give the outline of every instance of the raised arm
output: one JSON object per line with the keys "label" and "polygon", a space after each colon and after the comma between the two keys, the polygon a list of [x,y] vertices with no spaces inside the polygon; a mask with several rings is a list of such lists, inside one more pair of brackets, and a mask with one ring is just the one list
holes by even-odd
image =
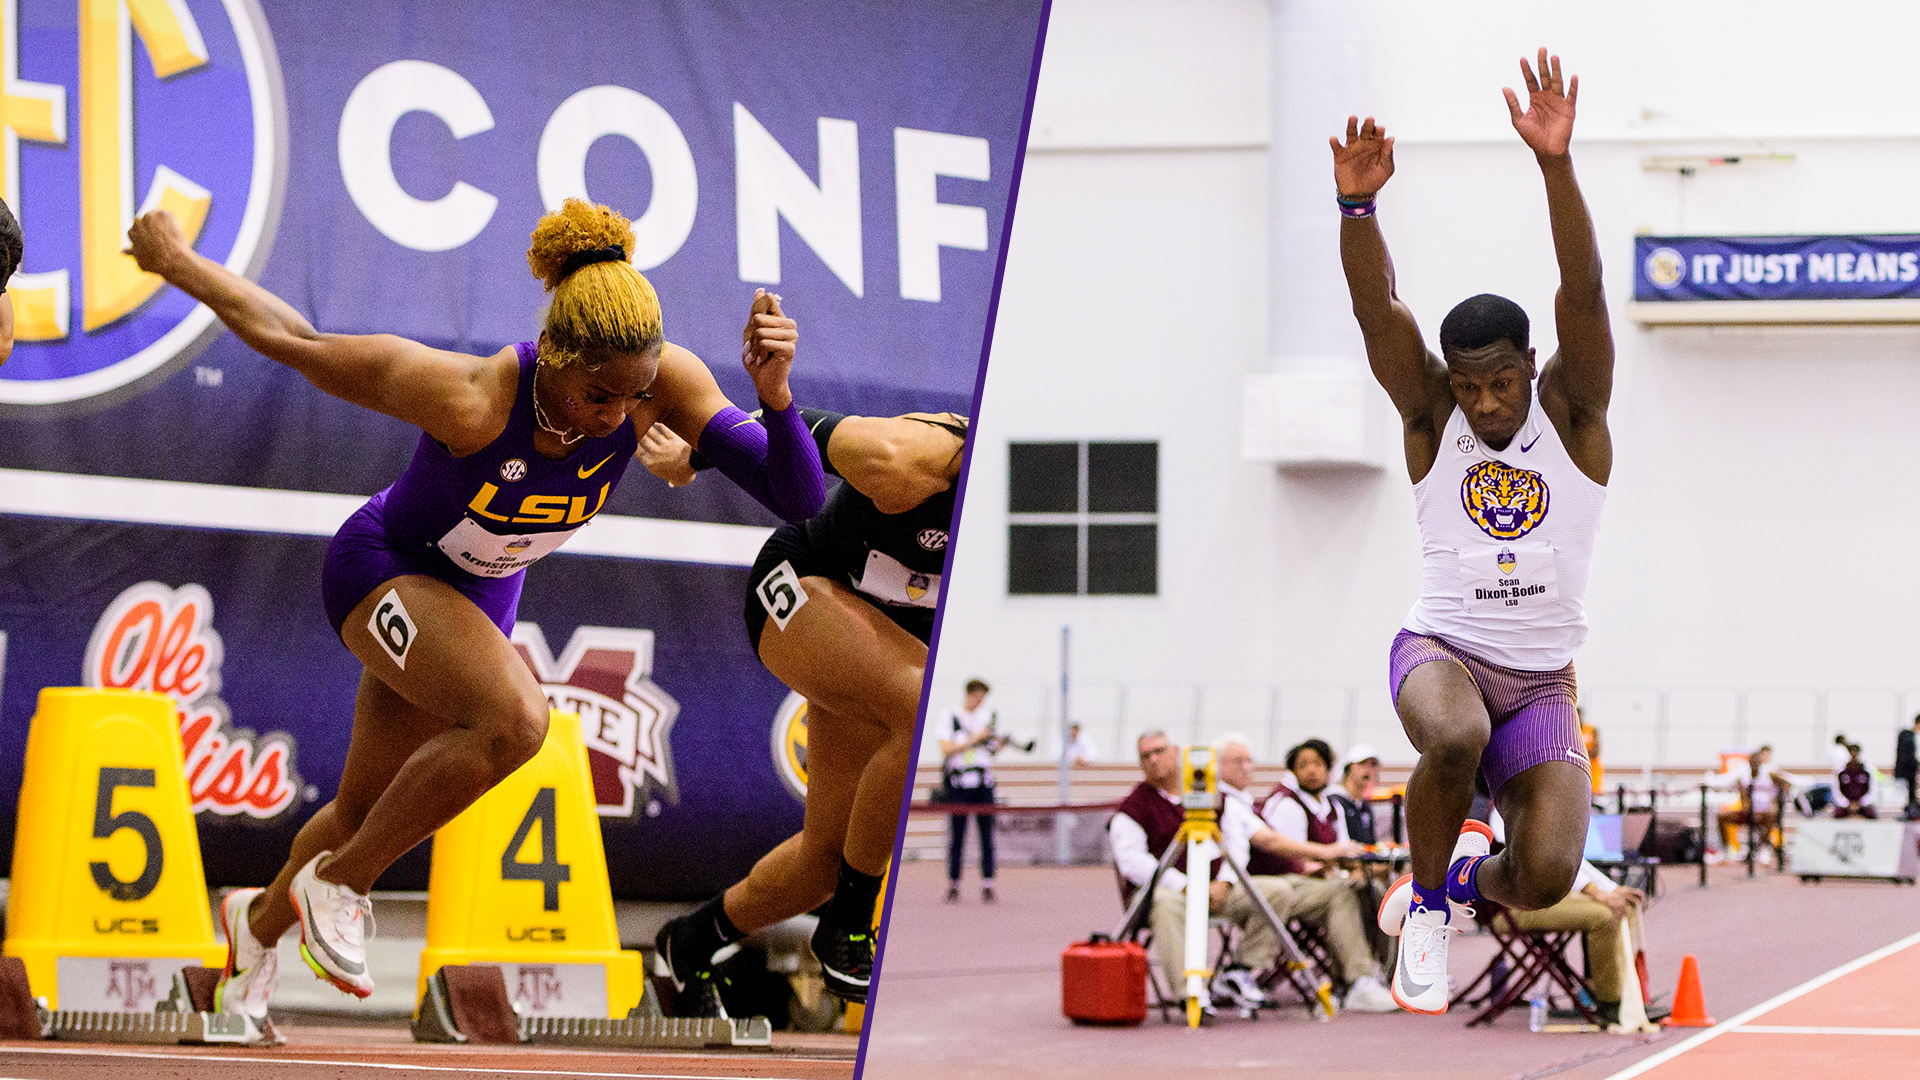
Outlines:
{"label": "raised arm", "polygon": [[316,387],[334,396],[417,425],[458,455],[480,449],[500,433],[510,412],[515,383],[502,380],[503,367],[491,358],[437,350],[394,335],[345,335],[320,333],[286,301],[191,249],[171,212],[157,209],[137,219],[130,231],[130,252],[144,271],[157,274],[205,305],[251,349],[302,374]]}
{"label": "raised arm", "polygon": [[1554,305],[1560,347],[1541,373],[1542,394],[1563,399],[1576,442],[1590,444],[1569,446],[1586,471],[1603,481],[1611,459],[1610,443],[1605,440],[1605,415],[1611,395],[1614,352],[1602,281],[1602,268],[1592,220],[1579,188],[1569,152],[1579,79],[1563,80],[1561,61],[1542,47],[1538,54],[1538,76],[1525,58],[1520,61],[1529,106],[1523,113],[1514,89],[1502,88],[1515,130],[1535,154],[1545,181],[1552,235],[1560,277]]}
{"label": "raised arm", "polygon": [[1360,325],[1371,370],[1403,418],[1409,467],[1417,482],[1432,464],[1438,437],[1438,408],[1447,384],[1443,365],[1427,350],[1410,309],[1398,298],[1393,264],[1373,210],[1374,199],[1393,173],[1393,139],[1371,118],[1349,117],[1344,146],[1338,137],[1330,138],[1341,214],[1341,256],[1355,316]]}
{"label": "raised arm", "polygon": [[[668,343],[664,348],[655,392],[666,404],[659,420],[767,508],[788,521],[801,521],[818,513],[824,502],[825,485],[819,455],[786,380],[797,348],[797,329],[780,309],[778,296],[758,289],[743,336],[742,362],[753,379],[762,410],[758,421],[730,403],[703,362],[686,350]],[[673,482],[653,461],[660,439],[644,440],[636,455],[652,470]]]}

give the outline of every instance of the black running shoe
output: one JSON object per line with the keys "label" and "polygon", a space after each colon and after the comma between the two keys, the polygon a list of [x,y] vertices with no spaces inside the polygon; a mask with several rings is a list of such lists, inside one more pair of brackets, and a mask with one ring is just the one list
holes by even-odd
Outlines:
{"label": "black running shoe", "polygon": [[720,996],[716,976],[710,961],[697,967],[684,947],[680,951],[681,959],[676,965],[674,944],[677,938],[684,943],[690,923],[686,916],[670,920],[656,935],[657,953],[676,989],[677,996],[673,1015],[677,1017],[726,1019],[728,1015]]}
{"label": "black running shoe", "polygon": [[863,927],[858,933],[832,926],[827,919],[822,918],[811,940],[812,951],[822,966],[825,987],[828,991],[850,1003],[864,1004],[867,998],[873,963],[874,946],[872,933]]}

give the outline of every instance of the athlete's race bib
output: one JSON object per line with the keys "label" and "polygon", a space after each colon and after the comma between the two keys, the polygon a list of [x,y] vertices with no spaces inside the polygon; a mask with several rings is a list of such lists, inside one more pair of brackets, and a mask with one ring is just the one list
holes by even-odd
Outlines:
{"label": "athlete's race bib", "polygon": [[1557,603],[1558,598],[1555,554],[1551,545],[1543,541],[1522,542],[1478,545],[1459,553],[1463,605],[1467,611],[1482,614],[1529,614]]}
{"label": "athlete's race bib", "polygon": [[438,541],[438,546],[457,566],[477,576],[495,578],[508,576],[519,571],[560,547],[578,528],[560,531],[498,535],[487,530],[470,517],[466,517]]}
{"label": "athlete's race bib", "polygon": [[855,585],[856,590],[889,605],[931,608],[936,607],[942,575],[915,572],[885,553],[875,550],[870,553],[861,578]]}

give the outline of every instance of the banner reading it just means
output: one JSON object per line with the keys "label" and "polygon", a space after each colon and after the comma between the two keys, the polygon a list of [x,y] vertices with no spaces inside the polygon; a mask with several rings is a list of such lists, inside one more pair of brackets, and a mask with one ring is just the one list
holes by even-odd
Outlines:
{"label": "banner reading it just means", "polygon": [[[336,400],[244,347],[188,298],[136,270],[121,252],[131,215],[152,205],[173,209],[200,251],[284,297],[325,332],[395,334],[482,355],[537,334],[544,297],[523,256],[534,221],[572,195],[610,204],[636,221],[636,262],[659,290],[669,339],[704,357],[733,401],[753,407],[737,337],[756,285],[779,290],[803,335],[792,382],[801,403],[868,415],[969,407],[1040,35],[1043,0],[807,5],[623,0],[550,5],[248,0],[0,0],[4,188],[26,231],[27,258],[11,284],[18,344],[0,374],[0,860],[10,848],[25,731],[41,686],[133,685],[171,694],[178,705],[209,876],[216,882],[264,882],[298,826],[338,785],[359,669],[320,612],[318,574],[327,536],[358,503],[400,474],[418,430]],[[515,643],[557,704],[583,712],[615,892],[648,899],[708,895],[799,826],[801,805],[769,751],[787,691],[752,656],[740,619],[746,566],[773,518],[716,475],[672,491],[637,468],[576,543],[529,571]],[[419,888],[427,863],[417,851],[384,884]]]}
{"label": "banner reading it just means", "polygon": [[1920,235],[1850,235],[1846,236],[1683,237],[1635,237],[1635,302],[1892,299],[1920,298]]}

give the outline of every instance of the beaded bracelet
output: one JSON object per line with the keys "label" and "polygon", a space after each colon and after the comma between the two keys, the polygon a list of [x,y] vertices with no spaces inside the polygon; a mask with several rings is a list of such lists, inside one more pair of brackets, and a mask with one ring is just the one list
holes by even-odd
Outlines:
{"label": "beaded bracelet", "polygon": [[1337,195],[1337,202],[1341,214],[1347,217],[1359,219],[1375,216],[1375,198],[1371,195],[1355,198],[1350,198],[1344,195]]}

